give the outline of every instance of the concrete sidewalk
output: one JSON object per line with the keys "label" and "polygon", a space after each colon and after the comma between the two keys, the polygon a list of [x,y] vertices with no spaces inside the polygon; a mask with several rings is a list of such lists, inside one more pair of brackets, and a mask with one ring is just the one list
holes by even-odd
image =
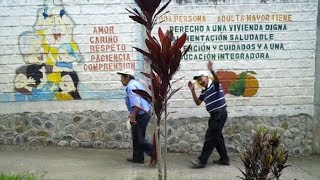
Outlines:
{"label": "concrete sidewalk", "polygon": [[[157,180],[157,169],[154,167],[149,167],[147,163],[143,164],[131,164],[125,160],[132,153],[128,150],[89,149],[51,148],[40,147],[36,148],[16,146],[0,146],[0,172],[11,173],[17,173],[34,171],[47,172],[46,179],[55,180],[63,180],[67,179],[78,180],[91,180],[95,179],[114,180]],[[237,154],[231,154],[231,166],[220,166],[209,163],[207,167],[203,169],[191,169],[190,160],[197,157],[196,155],[170,153],[168,156],[169,161],[168,166],[168,179],[173,180],[231,180],[240,179],[236,176],[242,176],[238,168],[242,168],[241,162]],[[303,158],[289,157],[289,164],[293,166],[286,168],[281,179],[286,180],[316,180],[320,179],[320,157],[307,157]]]}

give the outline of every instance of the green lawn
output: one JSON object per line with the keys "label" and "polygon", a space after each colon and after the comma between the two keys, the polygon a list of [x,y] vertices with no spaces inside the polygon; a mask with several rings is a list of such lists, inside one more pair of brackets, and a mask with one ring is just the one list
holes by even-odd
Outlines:
{"label": "green lawn", "polygon": [[0,172],[0,180],[44,180],[44,178],[46,173],[22,173],[12,174],[8,174]]}

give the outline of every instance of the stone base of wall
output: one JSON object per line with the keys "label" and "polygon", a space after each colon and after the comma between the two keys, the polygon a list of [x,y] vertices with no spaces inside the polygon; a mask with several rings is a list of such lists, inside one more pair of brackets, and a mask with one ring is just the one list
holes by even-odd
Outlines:
{"label": "stone base of wall", "polygon": [[[223,130],[226,146],[229,151],[241,151],[250,143],[251,139],[252,131],[260,127],[265,127],[270,130],[277,130],[281,135],[281,139],[283,144],[292,155],[309,155],[312,153],[313,133],[313,129],[314,125],[313,120],[310,116],[302,114],[295,116],[262,117],[246,117],[228,118],[228,119]],[[208,118],[188,118],[186,119],[173,120],[169,122],[170,125],[168,133],[169,134],[168,141],[168,146],[171,151],[178,152],[201,152],[204,138],[207,127]]]}
{"label": "stone base of wall", "polygon": [[[126,149],[131,147],[131,135],[126,125],[127,117],[127,112],[117,112],[113,111],[107,112],[86,111],[82,112],[52,114],[36,113],[8,114],[0,115],[0,144],[13,145],[48,146],[52,146],[94,148],[121,148]],[[312,153],[313,135],[313,129],[314,125],[311,117],[303,114],[295,116],[261,117],[250,117],[228,118],[224,130],[223,129],[226,145],[229,151],[240,151],[250,142],[252,130],[259,126],[263,126],[273,130],[278,130],[282,136],[282,142],[292,155],[309,155]],[[207,126],[208,118],[187,118],[183,119],[176,119],[168,121],[168,149],[173,152],[187,152],[189,153],[201,151]]]}
{"label": "stone base of wall", "polygon": [[127,112],[101,112],[86,111],[84,112],[66,113],[52,114],[36,113],[10,114],[0,115],[0,144],[6,144],[38,146],[59,146],[66,147],[70,146],[75,148],[79,147],[90,148],[129,148],[131,144],[131,139],[126,125],[126,121],[128,116]]}

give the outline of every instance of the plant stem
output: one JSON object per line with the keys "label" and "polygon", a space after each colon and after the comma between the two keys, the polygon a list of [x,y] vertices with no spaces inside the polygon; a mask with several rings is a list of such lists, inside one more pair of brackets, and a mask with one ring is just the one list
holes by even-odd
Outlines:
{"label": "plant stem", "polygon": [[164,106],[165,110],[165,123],[164,121],[165,134],[164,138],[165,140],[164,147],[165,145],[164,149],[165,147],[164,152],[164,180],[167,180],[167,103],[168,99],[167,101],[167,96],[165,96],[165,102]]}
{"label": "plant stem", "polygon": [[152,110],[152,118],[154,121],[155,125],[154,131],[155,135],[157,158],[158,175],[158,179],[161,180],[163,180],[163,176],[161,164],[162,160],[161,151],[161,143],[159,134],[160,130],[160,121],[158,124],[157,119],[155,116],[156,114],[154,113],[155,101],[155,96],[154,92],[153,81],[155,78],[154,76],[153,78],[153,71],[150,64],[150,75],[152,76],[151,79],[151,84],[152,102],[153,105]]}
{"label": "plant stem", "polygon": [[156,141],[157,155],[158,174],[158,176],[159,180],[163,180],[163,175],[162,168],[161,164],[162,166],[162,158],[160,140],[160,134],[159,136],[160,128],[160,124],[159,126],[156,122],[156,129],[155,133],[156,139],[155,137]]}

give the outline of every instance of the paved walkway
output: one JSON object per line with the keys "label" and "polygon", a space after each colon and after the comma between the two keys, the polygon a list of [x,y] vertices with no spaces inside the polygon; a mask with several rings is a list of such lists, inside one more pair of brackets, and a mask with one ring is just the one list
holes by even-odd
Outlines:
{"label": "paved walkway", "polygon": [[[125,160],[130,154],[129,150],[88,149],[52,148],[38,147],[38,148],[10,146],[0,146],[0,172],[10,173],[33,172],[47,172],[46,179],[55,180],[145,180],[157,180],[157,169],[149,167],[147,163],[143,164],[131,164]],[[234,180],[241,175],[238,168],[242,168],[241,162],[237,154],[231,154],[231,166],[222,166],[210,164],[205,169],[191,169],[190,159],[196,158],[196,155],[184,154],[170,153],[168,157],[169,161],[168,166],[168,179],[173,180]],[[285,169],[281,179],[286,180],[320,180],[320,156],[302,158],[290,157],[289,159],[291,167]]]}

